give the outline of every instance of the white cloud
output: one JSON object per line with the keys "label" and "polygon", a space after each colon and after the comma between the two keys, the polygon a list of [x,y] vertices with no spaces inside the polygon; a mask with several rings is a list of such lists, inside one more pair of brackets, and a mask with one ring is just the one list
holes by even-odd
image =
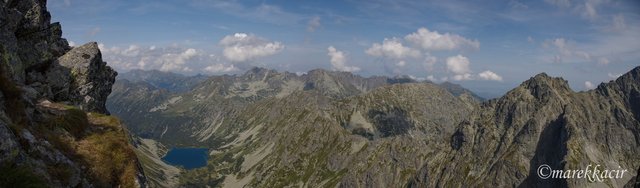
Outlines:
{"label": "white cloud", "polygon": [[401,59],[409,57],[417,58],[421,56],[419,51],[403,45],[397,38],[387,39],[385,38],[382,44],[374,43],[370,48],[365,51],[369,55],[377,57],[384,57],[388,58]]}
{"label": "white cloud", "polygon": [[430,76],[427,76],[426,80],[428,80],[432,82],[436,82],[438,80],[432,75],[428,75]]}
{"label": "white cloud", "polygon": [[149,70],[153,69],[158,70],[172,72],[192,74],[199,73],[210,73],[238,71],[239,69],[232,64],[225,64],[221,62],[219,57],[210,53],[206,53],[202,50],[191,48],[184,48],[176,46],[164,47],[155,47],[157,46],[144,47],[134,44],[130,45],[124,49],[116,46],[108,47],[102,43],[98,45],[103,54],[103,59],[112,67],[118,71],[127,71],[135,69]]}
{"label": "white cloud", "polygon": [[318,28],[321,26],[320,19],[320,17],[318,16],[316,16],[312,18],[308,21],[307,26],[307,31],[312,32],[313,32]]}
{"label": "white cloud", "polygon": [[479,77],[484,80],[490,80],[499,81],[503,81],[503,78],[499,75],[489,70],[482,72],[478,74]]}
{"label": "white cloud", "polygon": [[284,45],[277,41],[273,42],[269,41],[266,39],[256,36],[252,34],[240,33],[236,33],[233,35],[229,35],[224,37],[219,43],[220,45],[224,47],[223,53],[224,57],[233,62],[245,62],[254,60],[255,58],[273,55],[280,52],[284,47]]}
{"label": "white cloud", "polygon": [[464,73],[466,74],[462,74],[454,75],[452,79],[457,81],[466,80],[473,80],[472,75],[468,73]]}
{"label": "white cloud", "polygon": [[163,64],[160,68],[161,71],[177,71],[190,72],[194,70],[189,67],[183,65],[189,60],[190,60],[198,54],[198,53],[195,49],[191,48],[190,48],[188,49],[187,49],[183,52],[178,54],[170,53],[165,54],[160,57],[161,58],[156,61],[159,61]]}
{"label": "white cloud", "polygon": [[408,75],[409,78],[413,80],[419,81],[420,82],[426,80],[426,78],[421,77],[417,77],[413,75]]}
{"label": "white cloud", "polygon": [[592,82],[588,81],[587,80],[584,84],[585,88],[588,89],[594,89],[596,87]]}
{"label": "white cloud", "polygon": [[457,56],[448,57],[446,60],[447,69],[453,73],[456,74],[461,74],[470,73],[471,71],[469,67],[470,63],[467,57],[465,57],[461,55],[457,55]]}
{"label": "white cloud", "polygon": [[204,70],[211,73],[221,73],[238,71],[239,69],[234,66],[233,64],[227,65],[220,63],[218,64],[216,64],[205,67]]}
{"label": "white cloud", "polygon": [[333,46],[329,46],[327,50],[328,50],[328,54],[326,55],[330,56],[330,62],[334,70],[349,72],[355,72],[360,70],[360,68],[355,66],[347,66],[346,63],[346,56],[343,52],[338,50],[334,47]]}
{"label": "white cloud", "polygon": [[133,44],[131,45],[126,49],[121,52],[122,55],[129,56],[138,56],[138,53],[139,55],[141,49],[140,48],[138,45]]}
{"label": "white cloud", "polygon": [[452,79],[457,81],[464,80],[472,80],[473,78],[471,74],[470,75],[471,71],[469,67],[470,63],[467,57],[461,56],[463,55],[456,55],[458,56],[447,57],[446,62],[447,70],[455,74],[452,78]]}
{"label": "white cloud", "polygon": [[397,67],[402,67],[406,66],[406,61],[402,60],[400,62],[399,60],[396,64]]}
{"label": "white cloud", "polygon": [[76,46],[76,43],[74,41],[70,41],[68,42],[69,46],[74,47]]}
{"label": "white cloud", "polygon": [[418,28],[417,32],[407,35],[404,39],[409,42],[426,50],[451,50],[465,48],[479,49],[480,43],[476,40],[467,39],[459,35],[447,33],[441,34],[436,31],[431,31],[426,28]]}

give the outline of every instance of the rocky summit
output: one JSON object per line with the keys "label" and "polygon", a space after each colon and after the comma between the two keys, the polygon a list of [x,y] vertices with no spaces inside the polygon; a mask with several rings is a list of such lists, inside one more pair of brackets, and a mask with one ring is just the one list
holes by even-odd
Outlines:
{"label": "rocky summit", "polygon": [[0,173],[0,187],[146,187],[146,179],[136,156],[127,131],[117,118],[109,116],[105,104],[117,73],[106,65],[95,42],[72,48],[62,36],[61,25],[57,23],[50,23],[50,16],[45,1],[37,0],[11,1],[0,1]]}
{"label": "rocky summit", "polygon": [[[172,89],[168,73],[138,71],[122,74],[128,76],[117,80],[106,107],[122,119],[137,137],[139,155],[147,157],[143,165],[149,176],[150,184],[159,186],[202,185],[225,187],[282,187],[291,186],[314,187],[524,187],[637,187],[637,169],[640,164],[640,124],[638,120],[638,106],[640,86],[639,66],[613,81],[599,85],[596,89],[575,93],[564,79],[551,77],[543,73],[536,75],[499,98],[486,100],[459,86],[446,82],[442,84],[420,82],[407,78],[370,77],[366,78],[344,72],[313,70],[302,75],[259,68],[250,69],[245,74],[187,78],[181,77],[175,81],[189,80],[189,88]],[[600,169],[627,169],[626,175],[622,178],[591,182],[584,179],[541,179],[536,171],[542,164],[558,170],[583,169],[590,165],[600,165]],[[160,159],[171,147],[197,147],[209,149],[208,164],[204,167],[189,170],[167,164]],[[126,74],[145,75],[146,79],[128,79],[138,77]],[[148,79],[152,74],[165,79]]]}

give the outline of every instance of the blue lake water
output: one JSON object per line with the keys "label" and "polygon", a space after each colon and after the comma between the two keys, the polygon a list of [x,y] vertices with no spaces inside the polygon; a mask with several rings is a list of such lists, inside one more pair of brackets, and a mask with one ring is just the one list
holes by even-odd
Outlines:
{"label": "blue lake water", "polygon": [[174,148],[168,151],[166,156],[162,158],[162,160],[172,165],[177,166],[181,166],[186,169],[190,169],[202,167],[206,166],[207,162],[208,150],[207,148]]}

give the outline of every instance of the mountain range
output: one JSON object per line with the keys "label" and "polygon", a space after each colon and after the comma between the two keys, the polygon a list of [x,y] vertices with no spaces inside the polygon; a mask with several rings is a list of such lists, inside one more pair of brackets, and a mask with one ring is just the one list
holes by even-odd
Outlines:
{"label": "mountain range", "polygon": [[[640,66],[613,81],[599,85],[595,90],[574,92],[563,78],[556,78],[540,73],[498,98],[486,100],[457,85],[450,83],[419,82],[406,77],[391,78],[379,76],[366,78],[346,72],[339,72],[316,69],[301,75],[255,67],[242,75],[202,76],[187,77],[158,71],[133,71],[118,79],[107,102],[107,108],[126,123],[129,130],[138,136],[139,154],[155,160],[143,165],[147,171],[159,172],[154,176],[147,174],[151,182],[166,186],[185,185],[204,185],[230,187],[273,187],[292,186],[315,187],[395,187],[399,186],[422,187],[492,187],[497,186],[530,187],[560,186],[579,187],[607,186],[618,187],[635,185],[637,170],[640,165],[640,122]],[[544,163],[554,169],[581,169],[591,164],[598,164],[609,169],[625,167],[630,173],[622,179],[611,179],[593,183],[580,179],[540,179],[535,170]],[[191,170],[176,168],[159,160],[168,149],[177,147],[204,147],[210,150],[207,166]],[[162,179],[172,179],[172,184],[163,184]]]}
{"label": "mountain range", "polygon": [[[619,77],[592,90],[576,92],[571,89],[566,80],[540,73],[498,98],[484,99],[457,84],[416,81],[407,76],[389,77],[380,76],[362,77],[351,73],[316,69],[300,75],[257,67],[239,75],[188,76],[158,71],[132,71],[119,74],[104,62],[98,43],[92,42],[73,47],[63,37],[60,23],[52,23],[44,0],[0,0],[0,187],[640,187],[640,67],[636,67]],[[172,165],[163,159],[172,148],[206,148],[207,163],[204,167],[189,169]],[[591,180],[584,178],[543,178],[540,167],[568,172],[592,167],[592,170],[620,170],[627,173],[619,177]]]}

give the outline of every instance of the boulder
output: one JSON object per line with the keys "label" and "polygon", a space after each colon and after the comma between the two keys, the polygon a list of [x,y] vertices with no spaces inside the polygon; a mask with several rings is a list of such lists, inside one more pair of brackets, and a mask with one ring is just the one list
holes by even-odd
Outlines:
{"label": "boulder", "polygon": [[54,100],[59,101],[68,101],[74,105],[78,105],[82,110],[108,114],[105,103],[117,76],[117,72],[107,65],[102,59],[101,53],[96,42],[91,42],[78,47],[74,48],[59,58],[53,63],[46,75],[54,96]]}

